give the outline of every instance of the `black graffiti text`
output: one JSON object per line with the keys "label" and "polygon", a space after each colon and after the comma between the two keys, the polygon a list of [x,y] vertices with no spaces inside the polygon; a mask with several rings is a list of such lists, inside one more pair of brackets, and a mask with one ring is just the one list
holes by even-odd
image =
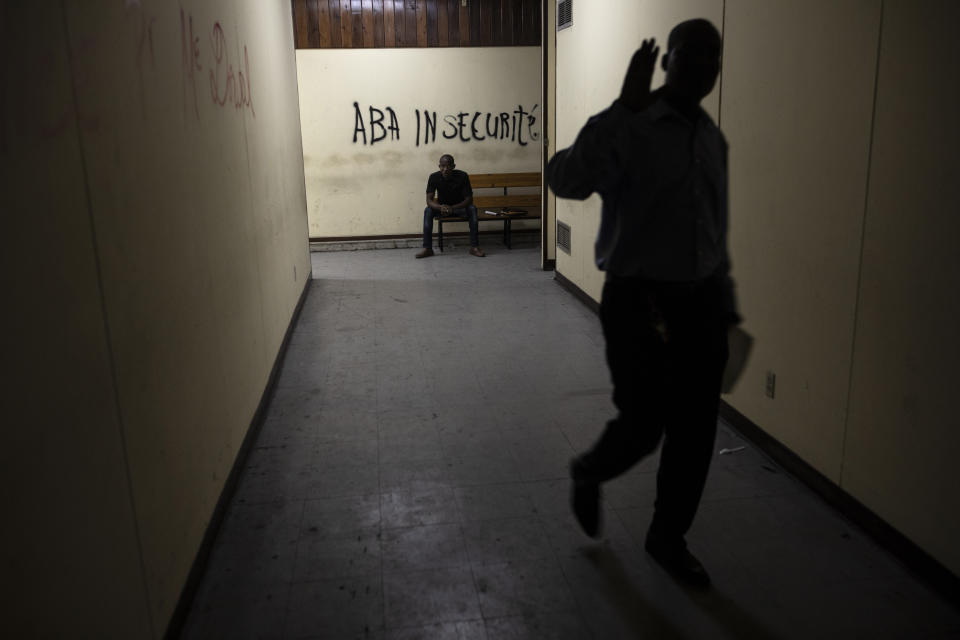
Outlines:
{"label": "black graffiti text", "polygon": [[[537,118],[535,113],[539,105],[535,105],[528,112],[521,104],[511,112],[501,112],[461,111],[455,114],[442,115],[442,127],[439,132],[443,139],[464,142],[491,140],[509,140],[523,146],[539,139],[539,134],[535,128]],[[438,116],[436,111],[415,109],[417,127],[416,146],[432,144],[436,142],[438,128],[437,124]]]}
{"label": "black graffiti text", "polygon": [[[385,111],[369,105],[369,117],[365,124],[362,112],[357,102],[353,102],[355,113],[355,123],[353,137],[353,143],[357,143],[359,134],[362,138],[363,144],[368,145],[367,130],[369,124],[369,145],[372,146],[385,139],[389,136],[391,141],[400,139],[400,133],[399,124],[394,110],[390,106],[385,107]],[[384,125],[384,122],[388,115],[390,120]]]}

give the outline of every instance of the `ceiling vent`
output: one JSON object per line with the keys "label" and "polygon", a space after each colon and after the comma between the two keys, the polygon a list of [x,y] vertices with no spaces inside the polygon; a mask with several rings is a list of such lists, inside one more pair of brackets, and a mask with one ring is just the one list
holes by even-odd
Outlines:
{"label": "ceiling vent", "polygon": [[573,0],[558,0],[557,7],[557,31],[567,28],[572,26],[572,8]]}
{"label": "ceiling vent", "polygon": [[557,225],[556,242],[558,247],[569,255],[571,252],[571,227],[568,225],[558,220]]}

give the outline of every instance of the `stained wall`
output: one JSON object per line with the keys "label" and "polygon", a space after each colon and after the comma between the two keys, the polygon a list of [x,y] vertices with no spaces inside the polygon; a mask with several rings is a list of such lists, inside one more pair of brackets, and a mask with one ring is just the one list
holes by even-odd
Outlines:
{"label": "stained wall", "polygon": [[[471,174],[540,171],[543,106],[541,102],[540,55],[539,47],[492,47],[488,48],[396,49],[297,49],[297,62],[304,161],[311,238],[334,238],[420,234],[428,175],[436,170],[440,155],[453,154],[457,167]],[[464,223],[450,226],[452,231],[466,231]]]}
{"label": "stained wall", "polygon": [[2,14],[2,207],[7,229],[2,271],[9,286],[1,334],[12,385],[4,388],[8,445],[3,448],[0,482],[12,508],[2,535],[4,592],[17,594],[5,625],[22,637],[161,637],[166,630],[243,439],[247,433],[294,310],[310,274],[291,10],[289,2],[143,2],[4,3]]}

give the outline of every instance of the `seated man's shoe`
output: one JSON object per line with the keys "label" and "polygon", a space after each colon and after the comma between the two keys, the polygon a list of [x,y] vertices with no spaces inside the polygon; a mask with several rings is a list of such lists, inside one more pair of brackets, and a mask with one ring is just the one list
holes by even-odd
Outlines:
{"label": "seated man's shoe", "polygon": [[418,259],[423,258],[430,257],[435,255],[433,249],[428,247],[417,253],[415,257]]}
{"label": "seated man's shoe", "polygon": [[478,247],[472,247],[470,250],[470,254],[477,257],[485,257],[485,253]]}
{"label": "seated man's shoe", "polygon": [[572,480],[571,493],[571,504],[575,517],[586,535],[592,538],[598,538],[601,527],[601,514],[600,501],[601,495],[599,483],[583,479],[578,471],[577,460],[572,460],[570,466],[570,472]]}
{"label": "seated man's shoe", "polygon": [[648,536],[645,545],[645,549],[656,562],[675,578],[689,586],[704,590],[709,587],[711,583],[710,577],[699,560],[688,551],[685,546],[667,545],[660,543],[654,538]]}

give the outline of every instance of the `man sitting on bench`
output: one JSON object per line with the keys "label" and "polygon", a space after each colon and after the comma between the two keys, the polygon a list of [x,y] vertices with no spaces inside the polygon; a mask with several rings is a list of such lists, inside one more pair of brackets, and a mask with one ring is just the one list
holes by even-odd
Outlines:
{"label": "man sitting on bench", "polygon": [[444,216],[462,216],[467,218],[471,245],[470,254],[477,257],[485,257],[484,252],[479,248],[477,214],[477,209],[472,203],[472,190],[468,174],[460,170],[456,170],[453,156],[446,154],[439,159],[439,171],[429,175],[426,191],[426,205],[423,220],[423,250],[416,254],[417,259],[433,256],[432,243],[433,218]]}

